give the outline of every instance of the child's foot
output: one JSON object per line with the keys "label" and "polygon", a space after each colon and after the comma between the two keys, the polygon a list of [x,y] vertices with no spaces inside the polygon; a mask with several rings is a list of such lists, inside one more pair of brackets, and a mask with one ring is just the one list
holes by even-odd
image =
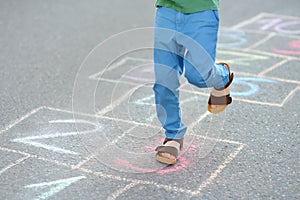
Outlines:
{"label": "child's foot", "polygon": [[222,64],[228,68],[229,74],[229,81],[223,89],[218,90],[214,88],[211,90],[211,94],[208,103],[208,111],[215,114],[219,113],[225,110],[228,105],[232,102],[232,98],[230,96],[230,92],[229,87],[232,82],[234,77],[233,73],[230,72],[230,68],[228,64],[224,63],[220,63]]}
{"label": "child's foot", "polygon": [[163,143],[163,146],[160,146],[156,148],[157,153],[156,155],[156,159],[160,162],[167,164],[175,164],[177,160],[177,157],[179,153],[183,146],[183,139],[178,140],[174,139],[168,139],[166,138]]}

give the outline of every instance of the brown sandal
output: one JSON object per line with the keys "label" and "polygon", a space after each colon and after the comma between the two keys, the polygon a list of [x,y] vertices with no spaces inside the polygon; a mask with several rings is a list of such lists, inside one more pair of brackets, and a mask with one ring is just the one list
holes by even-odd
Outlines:
{"label": "brown sandal", "polygon": [[[231,95],[230,97],[229,87],[231,84],[233,80],[234,76],[234,74],[230,72],[230,67],[227,63],[223,63],[223,62],[219,64],[222,64],[228,68],[229,74],[229,81],[225,86],[224,88],[218,90],[214,88],[213,87],[212,92],[208,101],[208,111],[214,114],[220,113],[220,112],[224,111],[229,104],[231,104],[232,100]],[[212,107],[212,105],[214,105],[217,107]],[[214,94],[214,95],[212,94],[213,92]]]}
{"label": "brown sandal", "polygon": [[[158,161],[167,164],[172,165],[176,163],[178,155],[180,151],[183,147],[183,139],[171,139],[165,138],[165,139],[162,146],[159,146],[154,150],[157,151],[156,158]],[[167,153],[175,157],[175,159],[173,159],[167,158],[162,156],[161,153]]]}

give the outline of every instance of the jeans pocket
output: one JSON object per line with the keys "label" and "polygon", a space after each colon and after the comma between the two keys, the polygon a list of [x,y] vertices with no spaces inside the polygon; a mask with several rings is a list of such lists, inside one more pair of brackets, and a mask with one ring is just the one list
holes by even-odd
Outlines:
{"label": "jeans pocket", "polygon": [[212,10],[213,13],[217,21],[219,22],[219,14],[218,10]]}

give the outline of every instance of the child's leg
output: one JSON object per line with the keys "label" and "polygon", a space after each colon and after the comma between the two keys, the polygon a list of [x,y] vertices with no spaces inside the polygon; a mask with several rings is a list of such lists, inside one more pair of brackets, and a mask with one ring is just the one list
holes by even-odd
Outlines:
{"label": "child's leg", "polygon": [[205,87],[213,87],[217,89],[223,88],[229,80],[229,73],[227,68],[223,65],[219,64],[215,64],[216,51],[216,47],[218,35],[218,28],[219,24],[218,11],[207,10],[209,11],[198,12],[190,15],[185,15],[185,19],[186,23],[182,33],[193,40],[190,40],[183,38],[178,42],[183,44],[188,50],[185,59],[185,75],[189,82],[198,87],[204,88]]}
{"label": "child's leg", "polygon": [[166,138],[175,139],[182,139],[186,131],[186,127],[181,120],[181,114],[179,102],[179,88],[180,84],[179,81],[183,68],[183,59],[184,49],[176,43],[175,36],[176,36],[175,31],[170,31],[175,29],[175,21],[176,11],[166,8],[158,8],[156,18],[155,41],[154,57],[155,67],[155,82],[154,86],[155,100],[157,111],[157,115],[165,130]]}

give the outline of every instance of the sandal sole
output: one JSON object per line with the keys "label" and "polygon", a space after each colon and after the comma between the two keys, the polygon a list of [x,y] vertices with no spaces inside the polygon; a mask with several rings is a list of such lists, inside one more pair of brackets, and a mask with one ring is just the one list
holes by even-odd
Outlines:
{"label": "sandal sole", "polygon": [[229,105],[217,105],[217,107],[216,108],[212,108],[209,104],[208,106],[208,111],[214,114],[217,114],[224,111],[227,107]]}
{"label": "sandal sole", "polygon": [[156,155],[156,160],[162,163],[166,164],[171,165],[175,164],[177,160],[176,159],[174,160],[168,158],[158,155]]}

